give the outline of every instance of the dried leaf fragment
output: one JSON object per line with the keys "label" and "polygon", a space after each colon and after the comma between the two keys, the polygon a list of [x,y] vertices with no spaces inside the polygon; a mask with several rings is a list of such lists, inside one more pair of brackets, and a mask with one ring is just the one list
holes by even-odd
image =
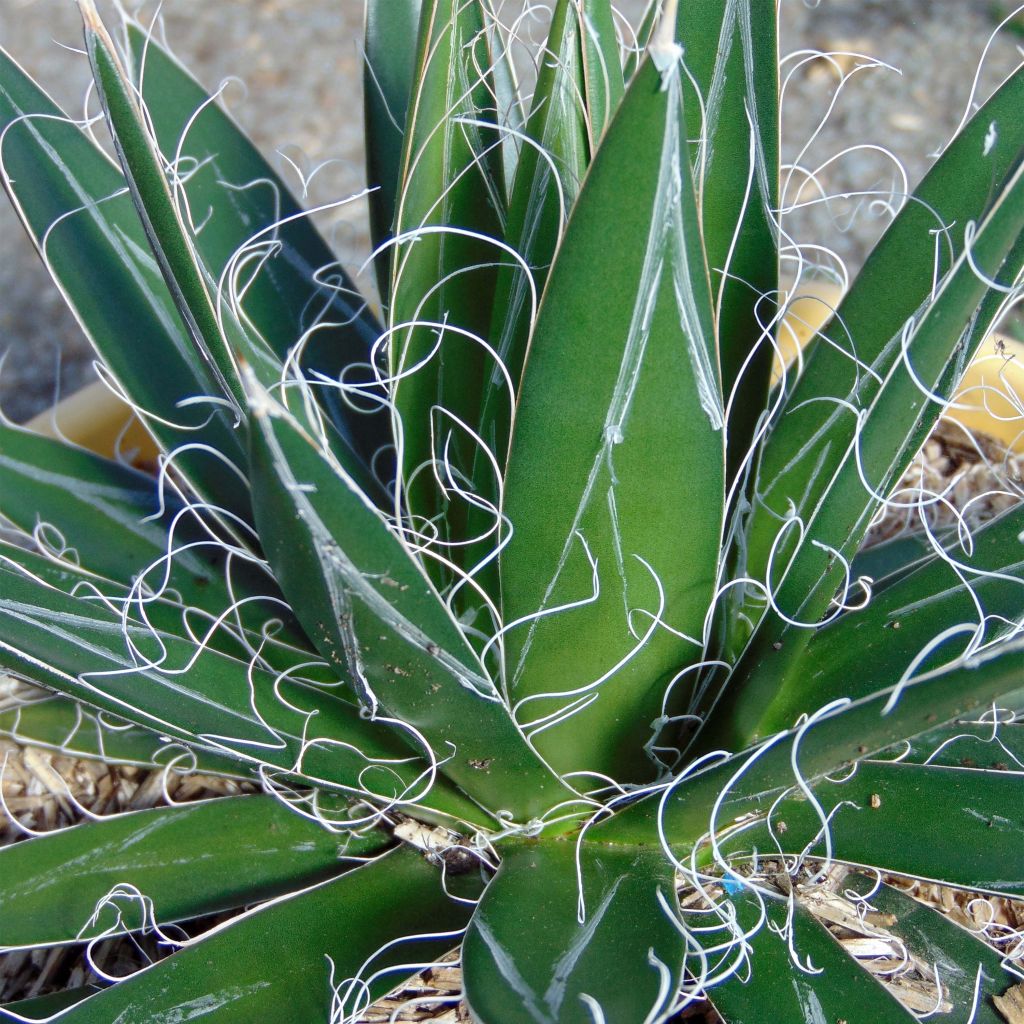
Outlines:
{"label": "dried leaf fragment", "polygon": [[1024,983],[1019,983],[1010,987],[1001,995],[993,996],[993,1002],[1000,1015],[1010,1024],[1024,1024]]}

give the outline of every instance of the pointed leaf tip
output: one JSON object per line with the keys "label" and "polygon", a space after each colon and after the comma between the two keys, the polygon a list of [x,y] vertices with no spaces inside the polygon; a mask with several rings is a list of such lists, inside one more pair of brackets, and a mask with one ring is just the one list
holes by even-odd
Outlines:
{"label": "pointed leaf tip", "polygon": [[[666,0],[661,18],[652,36],[648,47],[651,61],[663,77],[668,72],[679,64],[683,55],[683,47],[676,39],[676,27],[678,10],[678,0]],[[665,82],[661,88],[665,88]]]}
{"label": "pointed leaf tip", "polygon": [[87,30],[94,31],[98,34],[107,35],[105,28],[99,16],[93,0],[78,0],[78,7],[85,26]]}

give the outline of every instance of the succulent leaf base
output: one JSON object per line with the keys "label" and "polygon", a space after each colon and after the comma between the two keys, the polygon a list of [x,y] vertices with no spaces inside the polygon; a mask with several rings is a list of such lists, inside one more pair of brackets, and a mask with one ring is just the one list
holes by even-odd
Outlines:
{"label": "succulent leaf base", "polygon": [[[0,849],[0,947],[10,952],[154,932],[171,954],[125,979],[0,1009],[0,1020],[343,1023],[457,947],[467,1010],[478,1024],[654,1024],[709,999],[727,1024],[913,1021],[916,1014],[991,1024],[1007,1018],[1021,972],[972,931],[913,900],[900,876],[1008,897],[1024,896],[1024,511],[1017,505],[980,528],[930,529],[927,509],[951,504],[945,493],[894,491],[1001,316],[1021,298],[1024,261],[1024,71],[1013,74],[969,119],[913,194],[905,197],[863,269],[796,363],[781,361],[792,279],[812,274],[780,218],[793,199],[780,186],[776,5],[758,0],[656,1],[633,41],[606,0],[555,0],[534,88],[517,85],[510,33],[487,0],[367,0],[365,109],[375,285],[352,280],[284,181],[147,27],[126,19],[115,43],[88,0],[80,0],[98,107],[87,124],[65,115],[11,57],[0,53],[0,169],[13,206],[101,360],[104,378],[135,410],[161,454],[153,474],[9,424],[0,425],[0,513],[18,535],[0,548],[0,668],[48,691],[0,715],[4,734],[85,757],[242,779],[260,792],[106,817]],[[862,553],[872,522],[898,505],[919,525],[913,537]],[[193,938],[175,924],[235,910]],[[850,933],[879,952],[851,956]]]}

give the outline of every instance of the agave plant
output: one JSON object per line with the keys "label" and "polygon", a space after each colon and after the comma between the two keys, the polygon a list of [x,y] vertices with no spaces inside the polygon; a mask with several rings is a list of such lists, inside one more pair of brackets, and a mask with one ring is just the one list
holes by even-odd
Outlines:
{"label": "agave plant", "polygon": [[[0,946],[21,951],[149,930],[172,954],[117,983],[0,1009],[9,1020],[343,1022],[456,946],[470,1014],[480,1024],[664,1021],[706,996],[727,1022],[913,1021],[913,1004],[867,970],[836,941],[835,923],[856,922],[933,973],[935,1010],[992,1023],[1019,976],[982,936],[917,903],[892,881],[903,875],[1009,897],[1024,895],[1022,588],[1024,512],[858,552],[872,520],[893,502],[925,510],[947,494],[892,494],[996,320],[1019,297],[1024,259],[1024,72],[1018,71],[977,111],[899,212],[798,366],[771,383],[785,305],[778,269],[801,261],[780,228],[777,35],[774,5],[754,0],[654,2],[634,44],[617,32],[610,0],[557,0],[530,101],[517,87],[509,35],[486,0],[367,0],[367,150],[379,304],[368,303],[273,168],[147,29],[129,20],[115,45],[88,0],[80,0],[88,55],[116,162],[94,140],[100,124],[69,119],[6,54],[0,60],[0,161],[11,200],[117,390],[146,424],[161,452],[154,474],[9,425],[0,426],[0,512],[22,535],[0,558],[0,666],[47,689],[2,717],[8,735],[87,757],[243,778],[261,792],[92,820],[0,850]],[[219,925],[192,937],[170,925],[233,910]]]}

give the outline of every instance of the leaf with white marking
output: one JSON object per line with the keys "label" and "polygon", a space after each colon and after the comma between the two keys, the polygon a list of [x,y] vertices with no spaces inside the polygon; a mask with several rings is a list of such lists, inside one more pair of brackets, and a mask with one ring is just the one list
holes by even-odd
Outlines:
{"label": "leaf with white marking", "polygon": [[442,771],[486,807],[510,811],[517,820],[529,820],[572,795],[530,749],[514,725],[494,685],[454,619],[411,552],[340,465],[307,434],[283,406],[277,404],[252,381],[251,464],[257,521],[269,561],[312,641],[340,675],[350,678],[364,708],[374,717],[395,715],[414,729],[432,749]]}
{"label": "leaf with white marking", "polygon": [[758,0],[685,0],[680,4],[676,34],[684,48],[687,69],[692,78],[686,98],[688,135],[701,213],[701,223],[714,297],[724,393],[732,399],[727,433],[730,474],[737,472],[746,457],[767,399],[774,350],[764,333],[774,314],[778,279],[779,130],[778,34],[776,5]]}
{"label": "leaf with white marking", "polygon": [[[430,962],[445,952],[444,940],[451,942],[465,926],[469,911],[465,902],[456,902],[443,891],[437,870],[408,848],[393,851],[359,869],[263,905],[202,937],[200,941],[78,1004],[60,1020],[66,1024],[108,1024],[116,1020],[138,1024],[168,1024],[198,1019],[211,1024],[251,1024],[259,1020],[283,1024],[309,1024],[328,1020],[340,1003],[346,1015],[378,998],[413,972],[400,965]],[[400,915],[380,912],[388,904],[403,908]]]}
{"label": "leaf with white marking", "polygon": [[[156,922],[161,925],[250,904],[302,888],[344,872],[359,858],[378,854],[389,840],[381,831],[364,836],[332,832],[268,795],[230,797],[113,815],[40,836],[0,849],[0,948],[29,947],[68,943],[135,930]],[[181,872],[183,855],[198,869]]]}
{"label": "leaf with white marking", "polygon": [[[504,209],[500,148],[502,140],[496,125],[487,31],[481,0],[423,0],[419,37],[420,52],[408,115],[392,271],[389,356],[404,495],[413,514],[432,517],[446,505],[430,464],[446,450],[464,474],[471,468],[472,450],[462,451],[464,438],[451,416],[473,429],[480,412],[484,351],[480,342],[489,331],[497,263],[506,256],[492,240],[500,237]],[[460,532],[455,511],[449,508],[445,523],[456,535]],[[454,430],[454,451],[445,441]]]}
{"label": "leaf with white marking", "polygon": [[[770,892],[760,897],[748,891],[722,895],[717,912],[696,917],[691,923],[704,931],[697,934],[698,941],[713,951],[705,959],[718,971],[736,966],[741,950],[734,944],[742,936],[747,944],[741,968],[708,992],[712,1003],[728,1024],[761,1024],[767,1005],[775,1020],[808,1024],[832,1024],[836,1021],[871,1022],[875,1024],[911,1024],[918,1019],[872,979],[871,975],[843,950],[839,942],[805,908]],[[793,962],[794,952],[808,969],[798,969]],[[701,970],[695,956],[689,969]]]}
{"label": "leaf with white marking", "polygon": [[286,778],[304,779],[330,790],[387,801],[425,799],[428,805],[473,821],[481,817],[474,805],[438,781],[428,798],[431,775],[427,766],[400,737],[402,733],[363,719],[354,704],[321,688],[280,677],[182,638],[122,618],[101,603],[68,596],[33,578],[0,566],[0,667],[182,743],[232,758],[248,771],[266,770]]}
{"label": "leaf with white marking", "polygon": [[129,765],[151,768],[164,767],[172,762],[183,767],[192,767],[202,773],[244,778],[248,773],[234,759],[168,742],[167,738],[114,716],[92,712],[84,705],[72,699],[22,684],[11,678],[0,678],[0,734],[21,744],[44,748],[78,759],[98,759],[108,764]]}
{"label": "leaf with white marking", "polygon": [[[813,786],[837,774],[848,773],[854,761],[873,756],[933,732],[938,725],[971,714],[979,714],[1008,698],[1010,707],[1022,707],[1021,680],[1024,676],[1024,647],[1018,642],[1001,645],[954,667],[933,671],[898,686],[884,679],[874,694],[818,713],[812,721],[780,733],[761,744],[689,772],[675,784],[670,792],[641,800],[595,828],[594,839],[612,842],[647,842],[659,819],[669,842],[685,855],[703,842],[708,833],[769,810],[777,798],[794,789],[800,777]],[[698,852],[698,863],[711,862],[711,849],[705,845]]]}
{"label": "leaf with white marking", "polygon": [[730,748],[747,735],[757,740],[791,726],[797,719],[838,698],[862,699],[888,683],[894,683],[958,661],[990,645],[1002,642],[1020,632],[1024,598],[1024,506],[1018,506],[973,533],[969,552],[954,543],[873,597],[865,608],[852,610],[812,634],[802,656],[787,663],[775,649],[755,666],[744,682],[745,691],[756,699],[731,708],[727,724],[722,717],[702,742]]}
{"label": "leaf with white marking", "polygon": [[[818,622],[844,581],[843,560],[853,557],[882,498],[898,479],[944,408],[937,396],[955,393],[957,381],[998,311],[1002,296],[989,290],[988,280],[1013,281],[1024,262],[1024,248],[1017,242],[1024,223],[1020,161],[1024,148],[1024,125],[1018,115],[1024,96],[1024,70],[1019,70],[983,105],[930,171],[879,242],[811,354],[761,455],[747,536],[745,573],[764,580],[771,563],[771,585],[785,614],[801,621]],[[755,624],[764,613],[764,595],[753,587],[744,599],[743,613]],[[764,632],[763,644],[779,642],[779,623]],[[732,654],[738,654],[747,631],[736,628]],[[994,144],[986,142],[992,125],[998,126]]]}
{"label": "leaf with white marking", "polygon": [[[185,329],[150,249],[121,172],[94,143],[7,55],[0,50],[0,166],[4,184],[25,227],[81,325],[115,379],[147,415],[146,422],[165,451],[191,446],[173,461],[198,492],[245,518],[249,513],[248,492],[224,460],[241,466],[244,456],[219,384]],[[207,444],[221,456],[216,457],[201,449]]]}
{"label": "leaf with white marking", "polygon": [[518,718],[546,757],[563,772],[586,767],[622,779],[648,776],[655,770],[645,755],[670,682],[680,667],[697,656],[717,573],[724,501],[723,409],[713,335],[711,297],[689,169],[681,64],[671,43],[639,71],[600,146],[554,264],[527,359],[522,392],[530,397],[516,411],[504,504],[512,535],[501,557],[502,611],[505,623],[506,689]]}
{"label": "leaf with white marking", "polygon": [[[371,349],[382,331],[355,285],[290,190],[229,115],[171,55],[137,23],[129,20],[126,27],[133,80],[138,87],[155,146],[173,170],[172,181],[177,203],[189,213],[182,224],[225,330],[233,331],[232,316],[244,327],[235,337],[247,339],[246,358],[257,368],[266,363],[265,375],[272,380],[282,375],[281,364],[292,358],[305,377],[315,382],[312,390],[335,430],[330,432],[354,473],[361,465],[366,480],[376,452],[390,443],[389,418],[369,367]],[[342,379],[353,391],[343,399],[337,382]]]}
{"label": "leaf with white marking", "polygon": [[463,964],[467,1003],[479,1024],[592,1024],[596,1021],[633,1022],[659,1020],[672,1003],[679,980],[684,942],[679,926],[673,866],[658,847],[614,849],[583,844],[578,853],[574,842],[542,842],[512,847],[505,852],[498,875],[488,887],[474,915],[463,946]]}

